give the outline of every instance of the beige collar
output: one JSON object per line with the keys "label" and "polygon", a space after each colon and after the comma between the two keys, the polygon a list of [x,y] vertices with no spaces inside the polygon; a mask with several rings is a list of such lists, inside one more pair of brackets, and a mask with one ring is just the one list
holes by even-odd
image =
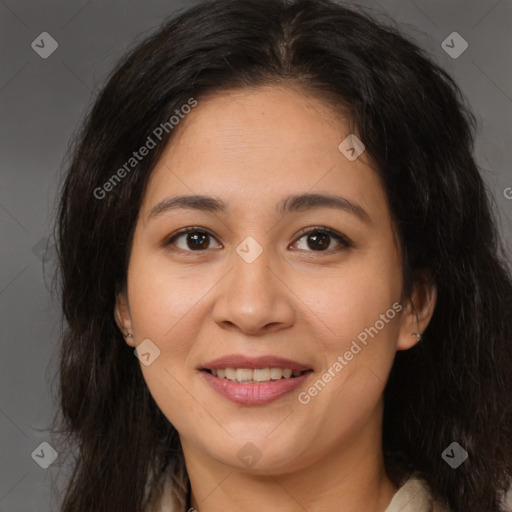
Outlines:
{"label": "beige collar", "polygon": [[398,490],[394,495],[389,505],[384,512],[432,512],[434,511],[430,494],[427,486],[423,480],[415,477],[410,477]]}

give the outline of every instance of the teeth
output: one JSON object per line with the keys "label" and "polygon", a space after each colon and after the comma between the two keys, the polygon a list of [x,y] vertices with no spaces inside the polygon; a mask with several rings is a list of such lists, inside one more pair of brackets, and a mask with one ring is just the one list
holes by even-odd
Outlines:
{"label": "teeth", "polygon": [[263,369],[257,369],[253,370],[253,380],[260,382],[266,381],[270,380],[270,370],[269,368],[265,368]]}
{"label": "teeth", "polygon": [[283,373],[282,369],[278,368],[271,368],[270,371],[270,379],[276,380],[280,379],[283,375]]}
{"label": "teeth", "polygon": [[231,381],[242,383],[254,383],[267,382],[273,380],[279,380],[283,378],[288,379],[292,377],[296,377],[301,375],[302,371],[293,371],[292,369],[272,368],[253,369],[238,368],[212,369],[211,373],[219,378],[225,378]]}
{"label": "teeth", "polygon": [[247,369],[236,369],[236,379],[238,382],[242,382],[252,380],[253,374],[253,370]]}
{"label": "teeth", "polygon": [[227,368],[224,370],[225,374],[225,378],[231,380],[236,380],[236,370],[232,368]]}

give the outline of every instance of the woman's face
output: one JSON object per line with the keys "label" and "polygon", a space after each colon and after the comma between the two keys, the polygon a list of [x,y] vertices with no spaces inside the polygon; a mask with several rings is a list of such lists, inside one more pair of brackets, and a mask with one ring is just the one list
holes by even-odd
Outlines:
{"label": "woman's face", "polygon": [[[154,400],[179,433],[186,455],[236,467],[276,473],[309,466],[323,457],[379,441],[383,390],[396,351],[414,345],[418,323],[403,300],[401,262],[385,193],[364,152],[354,160],[349,145],[340,145],[350,134],[347,123],[336,117],[324,102],[291,88],[271,86],[259,89],[227,92],[201,100],[184,120],[152,173],[136,226],[129,264],[126,297],[120,294],[116,311],[120,327],[133,333],[132,347],[144,342],[139,351],[141,369]],[[176,197],[207,196],[207,200],[172,203]],[[176,234],[187,227],[192,233]]]}

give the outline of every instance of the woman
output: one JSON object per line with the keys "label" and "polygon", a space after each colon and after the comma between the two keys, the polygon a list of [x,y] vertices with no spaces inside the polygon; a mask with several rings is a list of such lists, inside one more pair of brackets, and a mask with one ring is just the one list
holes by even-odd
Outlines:
{"label": "woman", "polygon": [[73,438],[79,452],[63,503],[63,512],[102,511],[333,510],[347,512],[498,511],[511,480],[512,278],[499,241],[487,193],[472,154],[474,119],[452,79],[397,31],[330,0],[221,0],[203,3],[170,20],[121,62],[97,99],[75,145],[61,193],[58,229],[63,311],[69,326],[62,339],[60,432]]}

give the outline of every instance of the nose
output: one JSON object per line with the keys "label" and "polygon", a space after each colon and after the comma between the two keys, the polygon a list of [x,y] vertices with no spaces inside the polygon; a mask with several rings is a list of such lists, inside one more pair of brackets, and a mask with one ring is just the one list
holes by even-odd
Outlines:
{"label": "nose", "polygon": [[269,250],[264,249],[258,257],[250,263],[236,253],[233,254],[233,266],[216,289],[216,298],[212,313],[214,321],[224,329],[238,330],[249,335],[259,335],[280,330],[292,326],[295,318],[295,310],[293,300],[293,293],[290,289],[285,277],[283,263],[278,264]]}

